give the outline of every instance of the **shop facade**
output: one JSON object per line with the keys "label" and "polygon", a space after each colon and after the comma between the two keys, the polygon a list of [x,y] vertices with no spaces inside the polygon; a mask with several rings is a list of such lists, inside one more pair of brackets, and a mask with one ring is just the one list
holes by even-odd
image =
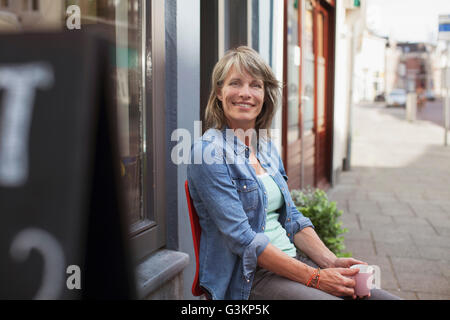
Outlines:
{"label": "shop facade", "polygon": [[284,80],[285,86],[284,95],[285,107],[283,111],[283,157],[290,180],[289,184],[290,188],[297,189],[304,188],[309,186],[327,189],[331,182],[331,165],[333,128],[334,68],[335,10],[335,1],[307,1],[287,0],[284,7],[285,13],[285,59]]}
{"label": "shop facade", "polygon": [[14,1],[0,1],[0,30],[16,31],[61,30],[77,33],[78,29],[67,30],[67,21],[79,13],[81,31],[100,26],[114,44],[115,72],[111,76],[115,82],[114,98],[117,104],[117,116],[119,127],[122,181],[125,187],[128,204],[127,214],[130,225],[129,235],[134,249],[133,254],[137,267],[136,277],[141,299],[193,299],[190,291],[195,269],[195,259],[184,187],[187,163],[178,160],[172,151],[180,139],[172,134],[178,129],[186,129],[192,139],[199,134],[195,123],[203,118],[210,87],[210,77],[214,64],[228,49],[241,45],[248,45],[257,50],[272,67],[279,80],[284,82],[282,103],[274,119],[273,128],[280,132],[274,139],[286,166],[291,190],[309,186],[324,188],[331,186],[341,167],[346,142],[341,129],[347,125],[347,117],[336,114],[335,104],[346,113],[346,102],[336,95],[335,57],[337,16],[347,15],[346,9],[339,1],[329,0],[181,0],[133,0],[123,1],[58,0]]}

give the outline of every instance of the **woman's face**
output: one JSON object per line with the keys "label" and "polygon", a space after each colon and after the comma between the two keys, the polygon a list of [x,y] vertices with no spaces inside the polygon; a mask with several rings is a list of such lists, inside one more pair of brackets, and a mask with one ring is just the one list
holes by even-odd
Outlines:
{"label": "woman's face", "polygon": [[217,94],[218,98],[222,103],[224,113],[230,128],[235,129],[241,128],[245,130],[250,129],[255,127],[256,119],[261,112],[264,101],[264,93],[265,93],[263,81],[254,78],[246,72],[242,74],[232,67],[229,72],[224,82],[222,87]]}

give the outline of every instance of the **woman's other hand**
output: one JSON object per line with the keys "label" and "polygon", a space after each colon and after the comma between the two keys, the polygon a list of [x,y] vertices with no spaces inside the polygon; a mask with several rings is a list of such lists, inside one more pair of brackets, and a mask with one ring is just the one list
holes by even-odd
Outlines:
{"label": "woman's other hand", "polygon": [[[335,260],[334,267],[339,268],[349,268],[354,265],[360,264],[367,265],[367,263],[353,258],[338,258]],[[358,296],[358,298],[365,298],[365,296]],[[370,292],[369,295],[366,297],[370,297]],[[353,298],[356,298],[354,295]]]}
{"label": "woman's other hand", "polygon": [[354,289],[356,284],[355,280],[351,278],[359,272],[359,269],[339,268],[329,268],[321,270],[320,274],[320,278],[319,289],[323,291],[338,297],[351,296],[356,300]]}

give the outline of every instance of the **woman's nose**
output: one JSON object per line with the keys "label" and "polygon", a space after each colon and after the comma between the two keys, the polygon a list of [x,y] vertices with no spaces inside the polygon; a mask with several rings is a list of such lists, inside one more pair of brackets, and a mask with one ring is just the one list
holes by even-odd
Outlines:
{"label": "woman's nose", "polygon": [[241,90],[239,92],[240,97],[245,98],[247,99],[251,97],[250,93],[250,89],[248,85],[243,85],[241,88]]}

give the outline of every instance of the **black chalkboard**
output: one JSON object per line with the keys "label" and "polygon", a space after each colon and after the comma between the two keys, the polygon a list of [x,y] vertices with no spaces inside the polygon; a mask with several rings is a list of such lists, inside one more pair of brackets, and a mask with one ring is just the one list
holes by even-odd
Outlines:
{"label": "black chalkboard", "polygon": [[134,278],[127,235],[127,224],[121,187],[114,100],[115,94],[112,90],[113,45],[97,34],[67,31],[62,33],[6,35],[0,37],[0,299],[132,299],[136,297]]}

